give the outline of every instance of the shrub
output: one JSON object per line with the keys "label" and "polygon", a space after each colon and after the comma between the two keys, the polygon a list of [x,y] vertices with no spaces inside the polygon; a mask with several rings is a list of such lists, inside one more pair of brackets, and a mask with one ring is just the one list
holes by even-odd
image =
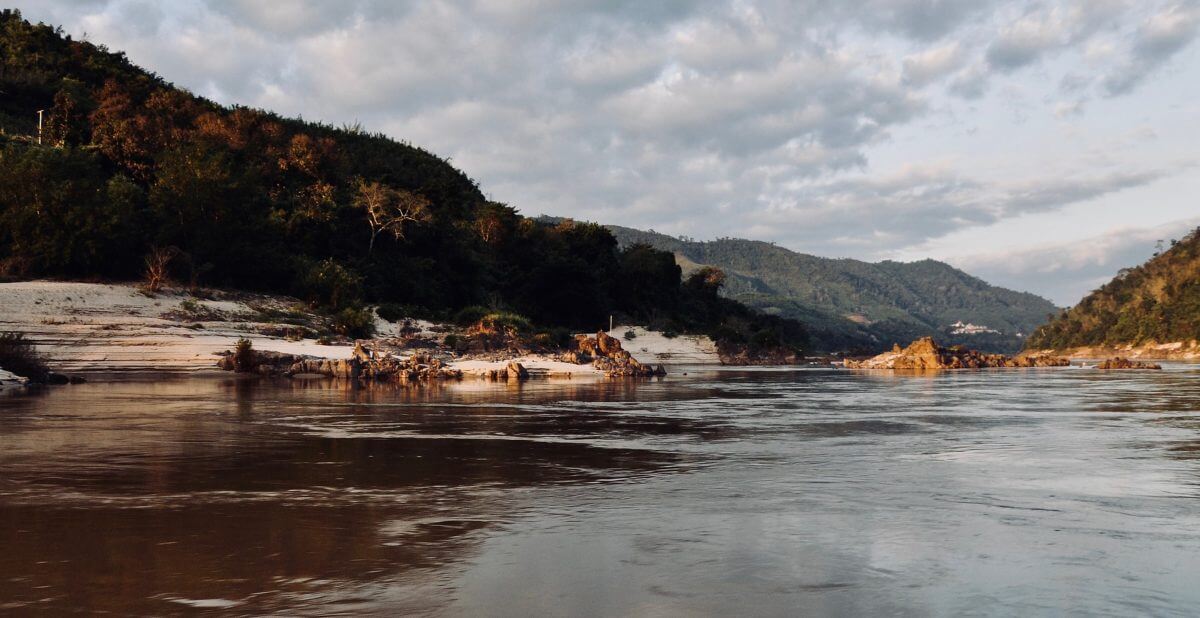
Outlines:
{"label": "shrub", "polygon": [[469,306],[460,310],[454,315],[453,322],[461,326],[467,326],[475,324],[479,322],[492,311],[486,307],[478,306]]}
{"label": "shrub", "polygon": [[253,372],[257,365],[257,359],[250,340],[246,338],[241,338],[236,342],[233,357],[234,368],[236,372],[242,373]]}
{"label": "shrub", "polygon": [[393,323],[401,321],[409,315],[407,308],[401,305],[390,303],[385,303],[379,305],[376,309],[376,313],[380,318]]}
{"label": "shrub", "polygon": [[370,338],[374,333],[374,315],[371,310],[361,307],[346,307],[332,316],[334,330],[344,336],[355,338]]}
{"label": "shrub", "polygon": [[360,303],[362,295],[362,277],[350,269],[332,259],[326,259],[311,267],[302,283],[306,295],[311,302],[334,311],[357,307]]}
{"label": "shrub", "polygon": [[449,334],[444,337],[443,341],[443,345],[448,348],[453,349],[457,349],[459,345],[461,340],[459,336],[454,334]]}
{"label": "shrub", "polygon": [[478,323],[483,326],[496,330],[506,328],[510,328],[517,332],[526,332],[531,331],[533,327],[531,321],[522,315],[510,312],[493,312],[484,316]]}
{"label": "shrub", "polygon": [[634,330],[628,330],[624,333],[623,338],[627,341],[631,341],[635,339],[637,335]]}
{"label": "shrub", "polygon": [[571,342],[575,340],[575,332],[568,329],[558,328],[556,329],[544,330],[533,336],[533,342],[544,348],[551,349],[562,349],[570,346]]}
{"label": "shrub", "polygon": [[32,381],[39,382],[45,381],[49,373],[43,358],[37,352],[33,344],[21,333],[0,333],[0,367],[19,376],[28,378]]}

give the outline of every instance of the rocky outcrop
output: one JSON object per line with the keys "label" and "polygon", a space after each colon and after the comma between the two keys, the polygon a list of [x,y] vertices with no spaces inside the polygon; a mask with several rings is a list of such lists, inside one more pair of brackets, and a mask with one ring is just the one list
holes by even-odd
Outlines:
{"label": "rocky outcrop", "polygon": [[580,364],[591,362],[593,366],[610,377],[649,377],[667,375],[663,365],[654,366],[640,362],[627,351],[623,349],[621,341],[600,330],[595,337],[580,335],[575,336],[574,349],[562,356],[563,360]]}
{"label": "rocky outcrop", "polygon": [[863,361],[846,360],[846,368],[861,369],[932,370],[951,369],[1014,368],[1053,367],[1067,366],[1071,363],[1065,358],[1046,356],[1024,356],[1012,357],[996,354],[987,354],[957,346],[948,348],[940,346],[931,337],[925,337],[914,342],[902,350],[897,344],[891,351]]}
{"label": "rocky outcrop", "polygon": [[[441,360],[425,354],[415,354],[408,358],[402,358],[387,354],[377,354],[358,343],[349,359],[324,359],[273,352],[254,351],[252,361],[244,358],[236,352],[226,352],[217,364],[223,370],[244,372],[270,376],[284,376],[313,375],[349,379],[412,382],[446,379],[461,379],[463,375],[461,371],[447,367]],[[252,366],[246,367],[247,362],[253,362]]]}
{"label": "rocky outcrop", "polygon": [[761,349],[752,349],[746,345],[720,343],[718,348],[719,357],[722,365],[743,366],[756,366],[795,365],[805,362],[803,354],[792,349],[781,347],[776,347]]}
{"label": "rocky outcrop", "polygon": [[1159,364],[1136,361],[1121,357],[1115,357],[1103,361],[1096,365],[1096,369],[1107,370],[1128,370],[1132,369],[1149,370],[1160,370],[1163,368]]}

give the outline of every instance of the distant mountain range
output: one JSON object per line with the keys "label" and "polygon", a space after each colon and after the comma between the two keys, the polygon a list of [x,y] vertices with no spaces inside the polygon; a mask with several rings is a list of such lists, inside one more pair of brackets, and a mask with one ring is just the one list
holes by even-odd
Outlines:
{"label": "distant mountain range", "polygon": [[1071,309],[1062,311],[1054,320],[1034,332],[1028,341],[1028,348],[1066,350],[1082,347],[1111,347],[1200,341],[1200,227],[1186,236],[1138,267],[1123,270],[1111,281],[1087,296]]}
{"label": "distant mountain range", "polygon": [[725,295],[765,312],[804,321],[809,328],[815,349],[825,351],[876,351],[929,334],[948,344],[961,344],[988,351],[1013,352],[1024,347],[1024,337],[1059,311],[1053,303],[1036,295],[993,286],[947,264],[933,260],[906,263],[890,261],[874,263],[851,259],[831,259],[799,253],[766,242],[727,238],[704,242],[677,238],[654,232],[611,225],[606,226],[623,246],[643,244],[674,253],[685,273],[707,265],[726,271]]}

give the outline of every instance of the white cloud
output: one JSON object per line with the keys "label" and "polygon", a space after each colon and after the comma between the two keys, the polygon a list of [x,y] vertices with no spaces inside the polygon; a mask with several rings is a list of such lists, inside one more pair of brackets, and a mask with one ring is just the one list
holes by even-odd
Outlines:
{"label": "white cloud", "polygon": [[1108,95],[1120,95],[1129,93],[1143,80],[1194,40],[1200,27],[1200,9],[1193,5],[1175,4],[1153,14],[1145,20],[1135,33],[1129,57],[1108,74],[1103,82]]}
{"label": "white cloud", "polygon": [[1191,218],[1148,228],[1122,227],[1101,235],[1074,241],[965,256],[950,260],[957,266],[998,284],[1020,287],[1045,295],[1061,306],[1073,305],[1086,294],[1109,280],[1121,268],[1140,264],[1151,256],[1158,246],[1168,246],[1170,241],[1181,237],[1200,225],[1200,218]]}

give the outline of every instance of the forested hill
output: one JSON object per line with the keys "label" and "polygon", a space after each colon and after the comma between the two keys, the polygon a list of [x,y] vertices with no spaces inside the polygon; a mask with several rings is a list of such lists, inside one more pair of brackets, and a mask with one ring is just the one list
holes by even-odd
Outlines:
{"label": "forested hill", "polygon": [[[620,250],[612,234],[600,226],[566,221],[550,225],[521,216],[512,206],[486,201],[473,180],[436,155],[377,133],[286,118],[263,110],[223,106],[194,95],[132,64],[123,54],[66,36],[59,28],[24,21],[18,11],[0,10],[0,280],[40,277],[138,279],[154,264],[181,283],[296,294],[337,316],[348,332],[363,324],[366,304],[392,304],[409,315],[446,319],[489,311],[517,312],[540,326],[582,329],[607,325],[610,315],[672,330],[709,332],[728,342],[795,348],[805,340],[799,323],[761,315],[716,294],[723,277],[706,271],[684,282],[671,254],[637,246]],[[38,110],[45,110],[45,125],[38,136]]]}
{"label": "forested hill", "polygon": [[[642,242],[676,254],[685,270],[706,265],[723,269],[729,277],[724,292],[730,297],[768,312],[806,320],[815,346],[828,349],[879,349],[930,334],[949,343],[960,343],[992,351],[1011,352],[1021,348],[1023,341],[1017,334],[1028,334],[1058,310],[1051,302],[1035,295],[997,287],[934,259],[908,263],[888,261],[873,263],[850,259],[831,259],[794,252],[770,243],[728,238],[701,243],[617,226],[607,226],[624,246]],[[959,321],[985,327],[999,333],[955,334],[950,326]]]}
{"label": "forested hill", "polygon": [[1061,313],[1053,321],[1039,329],[1030,337],[1027,344],[1030,349],[1067,349],[1085,346],[1110,346],[1181,342],[1200,340],[1200,227],[1179,241],[1173,241],[1170,247],[1136,268],[1122,270],[1115,278],[1083,299],[1074,307]]}

